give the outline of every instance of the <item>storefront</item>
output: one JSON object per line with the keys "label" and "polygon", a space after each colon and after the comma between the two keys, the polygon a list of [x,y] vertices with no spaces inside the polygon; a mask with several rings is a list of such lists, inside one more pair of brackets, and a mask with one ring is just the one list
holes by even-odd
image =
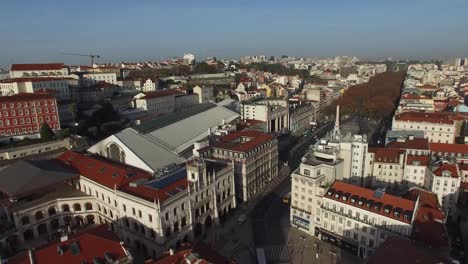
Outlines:
{"label": "storefront", "polygon": [[309,229],[310,221],[306,219],[304,219],[300,217],[293,215],[293,224],[308,231]]}
{"label": "storefront", "polygon": [[349,252],[355,255],[359,254],[358,253],[358,247],[357,243],[353,243],[352,241],[346,240],[342,238],[323,229],[317,227],[316,226],[314,235],[321,240],[336,246]]}

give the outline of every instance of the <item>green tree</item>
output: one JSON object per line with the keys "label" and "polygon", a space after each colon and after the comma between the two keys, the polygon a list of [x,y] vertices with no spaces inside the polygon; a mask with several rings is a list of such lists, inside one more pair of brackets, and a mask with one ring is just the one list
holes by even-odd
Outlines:
{"label": "green tree", "polygon": [[41,128],[40,131],[40,136],[44,141],[48,141],[53,139],[55,134],[54,133],[50,127],[47,123],[44,123]]}

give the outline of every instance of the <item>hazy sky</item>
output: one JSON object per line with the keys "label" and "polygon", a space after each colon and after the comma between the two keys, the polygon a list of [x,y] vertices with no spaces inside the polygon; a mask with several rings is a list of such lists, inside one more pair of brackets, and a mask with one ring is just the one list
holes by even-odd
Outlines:
{"label": "hazy sky", "polygon": [[320,57],[340,55],[353,55],[373,59],[391,57],[431,58],[468,57],[468,0],[329,0],[325,1],[309,0],[300,1],[288,0],[277,1],[273,0],[228,1],[220,0],[199,1],[157,0],[148,1],[132,0],[82,0],[78,1],[60,0],[3,1],[0,5],[0,67],[13,63],[42,62],[89,63],[87,58],[62,55],[63,52],[82,53],[93,52],[102,55],[101,61],[157,60],[181,55],[189,51],[200,57],[212,56],[234,58],[239,56],[260,54]]}

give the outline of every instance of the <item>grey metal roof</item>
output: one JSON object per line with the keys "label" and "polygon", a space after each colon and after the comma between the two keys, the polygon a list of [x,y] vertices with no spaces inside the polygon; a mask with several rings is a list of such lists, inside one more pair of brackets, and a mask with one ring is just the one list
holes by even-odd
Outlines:
{"label": "grey metal roof", "polygon": [[149,139],[143,134],[139,134],[134,130],[130,129],[126,129],[114,135],[118,138],[118,139],[145,163],[151,168],[155,171],[168,165],[172,163],[179,163],[184,162],[185,159],[181,158],[176,154],[172,152],[169,148],[165,148],[161,143],[156,142]]}
{"label": "grey metal roof", "polygon": [[133,127],[136,130],[141,133],[146,133],[168,125],[181,120],[197,114],[205,111],[212,108],[216,107],[216,104],[208,102],[209,103],[198,104],[183,110],[172,113],[167,114],[153,120],[145,122],[143,124]]}
{"label": "grey metal roof", "polygon": [[214,132],[216,127],[224,121],[228,123],[239,118],[239,114],[224,107],[211,103],[199,108],[194,112],[191,109],[190,114],[178,115],[178,119],[168,118],[157,124],[153,124],[152,128],[141,129],[128,128],[114,135],[118,139],[145,163],[155,171],[168,165],[174,163],[180,163],[186,161],[182,156],[183,152],[191,148],[195,142],[208,136],[208,129],[211,128]]}
{"label": "grey metal roof", "polygon": [[424,138],[424,133],[423,131],[415,130],[388,130],[386,134],[387,139],[388,138],[403,137],[414,136],[414,138]]}
{"label": "grey metal roof", "polygon": [[41,189],[54,184],[60,183],[79,176],[77,172],[65,164],[57,160],[19,160],[10,166],[0,171],[0,190],[10,196],[18,198],[23,195],[26,195],[36,190]]}

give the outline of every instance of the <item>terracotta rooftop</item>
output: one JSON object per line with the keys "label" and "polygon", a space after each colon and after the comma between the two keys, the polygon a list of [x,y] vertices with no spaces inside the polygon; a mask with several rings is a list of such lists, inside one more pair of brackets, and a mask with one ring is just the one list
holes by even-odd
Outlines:
{"label": "terracotta rooftop", "polygon": [[422,138],[412,138],[414,139],[409,139],[397,140],[390,142],[385,146],[388,148],[395,148],[408,149],[429,150],[429,146],[428,139]]}
{"label": "terracotta rooftop", "polygon": [[440,124],[453,124],[455,119],[456,120],[463,120],[463,117],[459,115],[451,113],[443,112],[436,112],[432,113],[426,112],[417,112],[411,111],[413,112],[405,112],[395,115],[394,119],[399,121],[418,122],[424,122]]}
{"label": "terracotta rooftop", "polygon": [[454,178],[458,178],[459,177],[459,173],[457,164],[443,164],[432,172],[436,176],[441,176],[444,174],[442,173],[446,171],[450,172],[450,177]]}
{"label": "terracotta rooftop", "polygon": [[439,143],[429,143],[429,147],[431,152],[434,153],[468,153],[468,145],[466,144],[457,144]]}
{"label": "terracotta rooftop", "polygon": [[62,77],[56,77],[58,78],[50,77],[22,77],[20,78],[15,78],[0,80],[0,83],[12,83],[21,82],[19,83],[26,82],[43,82],[56,81],[71,80],[75,80],[77,79]]}
{"label": "terracotta rooftop", "polygon": [[55,101],[55,97],[53,95],[46,93],[20,93],[15,95],[7,96],[0,96],[0,103],[5,103],[21,101],[37,100],[50,99],[54,99]]}
{"label": "terracotta rooftop", "polygon": [[116,188],[118,190],[141,198],[153,202],[156,200],[163,201],[186,189],[188,184],[185,169],[179,171],[157,180],[153,178],[151,174],[142,170],[125,164],[121,164],[105,158],[95,155],[91,156],[71,151],[67,151],[57,158],[76,169],[80,175],[100,184],[112,189]]}
{"label": "terracotta rooftop", "polygon": [[436,257],[430,254],[430,251],[425,250],[422,246],[421,248],[411,243],[411,241],[393,236],[389,236],[385,241],[376,251],[374,255],[367,259],[366,264],[392,264],[396,263],[401,264],[413,264],[418,263],[423,264],[438,264],[447,263]]}
{"label": "terracotta rooftop", "polygon": [[415,164],[420,164],[416,166],[421,166],[427,167],[429,165],[430,157],[426,156],[422,156],[408,155],[407,158],[406,164],[415,166],[417,165]]}
{"label": "terracotta rooftop", "polygon": [[28,71],[47,70],[60,70],[65,67],[67,67],[62,63],[48,63],[44,64],[12,64],[10,68],[11,71]]}
{"label": "terracotta rooftop", "polygon": [[368,152],[373,153],[374,153],[374,161],[377,162],[395,163],[399,163],[400,159],[400,154],[404,154],[404,150],[401,149],[391,148],[371,147],[369,147]]}
{"label": "terracotta rooftop", "polygon": [[[39,264],[62,263],[72,264],[91,263],[96,263],[95,259],[101,261],[97,263],[109,263],[115,261],[127,259],[127,253],[120,243],[121,241],[114,232],[108,231],[106,225],[101,225],[87,230],[71,237],[67,240],[63,242],[54,242],[42,247],[32,250],[32,255],[35,261],[31,263],[28,251],[22,254],[24,255],[14,257],[11,261],[10,259],[8,263],[15,264]],[[64,252],[59,256],[59,247]]]}
{"label": "terracotta rooftop", "polygon": [[57,158],[58,159],[76,169],[79,173],[81,175],[100,184],[112,189],[116,188],[119,189],[127,185],[131,182],[140,179],[150,179],[152,175],[139,169],[134,168],[127,165],[117,163],[113,161],[96,156],[90,156],[68,150]]}
{"label": "terracotta rooftop", "polygon": [[414,224],[413,233],[412,235],[416,241],[431,247],[442,247],[448,245],[448,235],[443,223],[445,218],[442,209],[439,204],[437,196],[433,193],[420,188],[412,188],[409,192],[403,195],[403,197],[415,201],[419,198],[417,213],[413,223]]}
{"label": "terracotta rooftop", "polygon": [[410,224],[415,208],[415,202],[411,200],[406,199],[381,192],[375,191],[339,181],[335,181],[328,190],[325,196],[325,198],[331,199],[351,206],[356,207],[405,223]]}
{"label": "terracotta rooftop", "polygon": [[167,96],[171,96],[180,95],[184,93],[174,89],[167,89],[169,90],[165,90],[150,92],[146,92],[142,93],[146,96],[142,97],[142,99],[149,99],[162,97]]}
{"label": "terracotta rooftop", "polygon": [[145,264],[188,264],[186,263],[195,264],[236,264],[236,262],[231,260],[215,251],[212,246],[208,245],[203,242],[198,242],[193,246],[187,244],[183,245],[181,249],[176,252],[172,255],[168,252],[162,257],[157,260],[153,260],[145,262]]}
{"label": "terracotta rooftop", "polygon": [[216,142],[214,146],[215,148],[226,149],[234,151],[246,152],[250,151],[259,146],[269,141],[274,140],[274,136],[270,135],[270,134],[259,131],[253,130],[244,130],[240,131],[234,132],[222,137]]}

